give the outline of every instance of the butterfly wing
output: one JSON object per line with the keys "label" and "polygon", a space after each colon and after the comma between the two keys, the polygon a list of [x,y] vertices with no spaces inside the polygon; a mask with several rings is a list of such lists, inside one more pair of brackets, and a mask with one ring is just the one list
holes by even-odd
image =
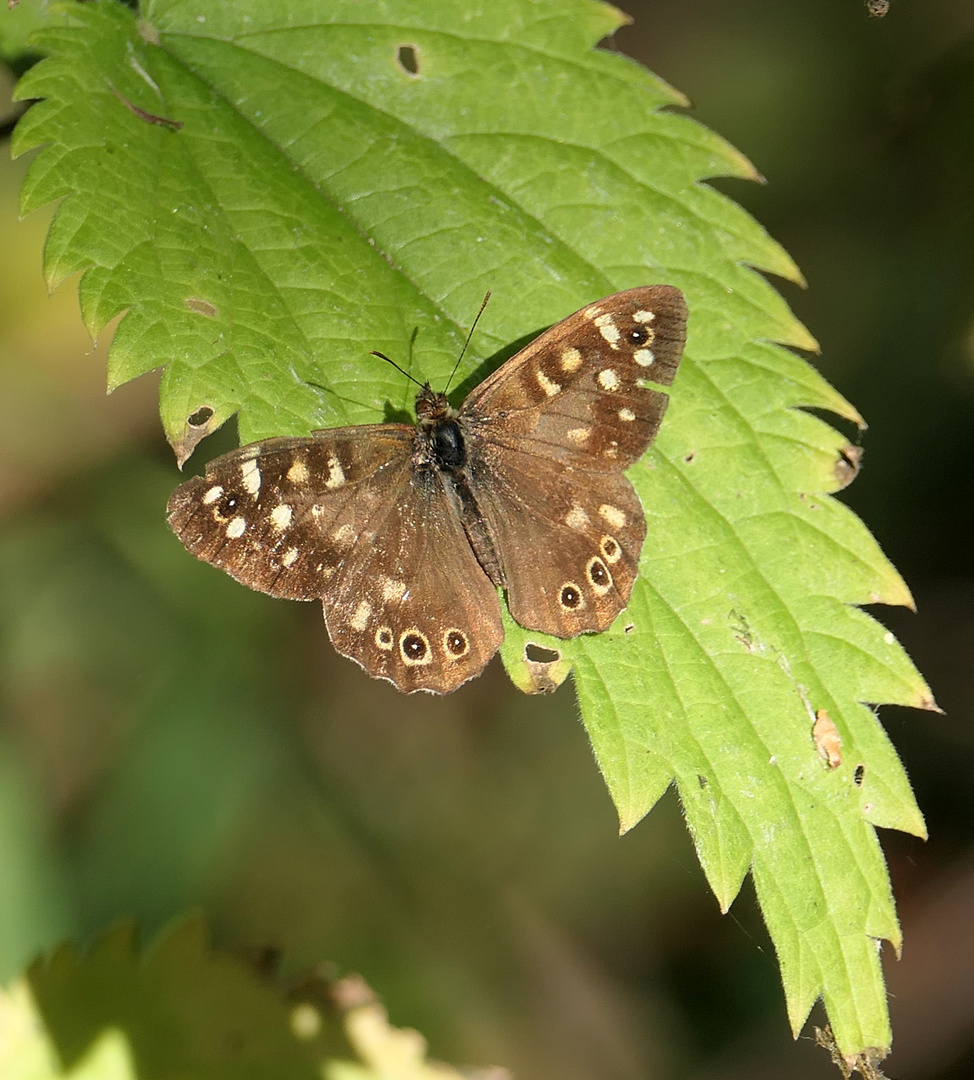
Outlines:
{"label": "butterfly wing", "polygon": [[324,598],[325,619],[332,642],[339,652],[359,662],[372,676],[389,679],[403,692],[426,691],[446,694],[480,673],[502,643],[503,631],[498,594],[474,555],[458,515],[435,471],[410,467],[398,477],[383,477],[374,487],[382,510],[354,539],[335,586]]}
{"label": "butterfly wing", "polygon": [[328,631],[337,651],[357,661],[371,676],[389,679],[403,691],[447,692],[480,672],[503,639],[497,594],[475,558],[457,516],[436,474],[413,467],[414,428],[401,425],[369,425],[320,432],[309,438],[279,438],[245,446],[208,464],[205,476],[191,479],[174,492],[168,507],[169,523],[187,549],[254,589],[294,600],[322,599]]}
{"label": "butterfly wing", "polygon": [[467,443],[469,484],[498,557],[513,617],[527,627],[565,637],[606,628],[629,600],[646,529],[642,506],[622,471],[639,459],[657,433],[668,402],[668,396],[646,384],[671,385],[678,368],[685,339],[687,308],[681,291],[669,286],[650,286],[615,294],[583,309],[551,328],[485,380],[464,402],[459,415]]}

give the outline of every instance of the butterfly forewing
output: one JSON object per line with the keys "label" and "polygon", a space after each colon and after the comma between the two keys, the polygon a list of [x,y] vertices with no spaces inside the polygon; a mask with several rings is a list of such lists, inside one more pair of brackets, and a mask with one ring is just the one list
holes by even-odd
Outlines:
{"label": "butterfly forewing", "polygon": [[389,471],[407,477],[414,431],[405,425],[374,425],[330,430],[311,437],[270,439],[243,447],[210,462],[203,477],[197,477],[180,486],[169,501],[168,522],[185,546],[199,557],[219,567],[249,587],[288,599],[313,600],[323,597],[346,556],[352,531],[360,531],[378,505],[373,477]]}
{"label": "butterfly forewing", "polygon": [[682,293],[669,285],[631,289],[592,304],[553,326],[478,386],[461,405],[460,418],[468,421],[472,436],[492,442],[496,446],[520,449],[588,471],[609,472],[626,468],[642,455],[658,431],[669,398],[646,384],[671,385],[678,367],[685,338],[686,306]]}

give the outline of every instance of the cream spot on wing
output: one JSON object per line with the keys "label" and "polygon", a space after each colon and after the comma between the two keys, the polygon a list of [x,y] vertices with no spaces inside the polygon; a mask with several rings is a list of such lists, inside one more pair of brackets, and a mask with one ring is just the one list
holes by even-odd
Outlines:
{"label": "cream spot on wing", "polygon": [[634,312],[632,317],[636,323],[646,323],[655,320],[655,312],[648,310],[639,310]]}
{"label": "cream spot on wing", "polygon": [[570,428],[566,433],[569,440],[577,445],[583,444],[588,438],[591,432],[589,427]]}
{"label": "cream spot on wing", "polygon": [[325,510],[324,506],[320,504],[314,504],[311,509],[312,514],[316,519],[321,517],[324,514]]}
{"label": "cream spot on wing", "polygon": [[242,482],[245,489],[250,495],[256,497],[259,492],[261,484],[261,475],[256,460],[251,459],[244,462],[241,466],[241,472]]}
{"label": "cream spot on wing", "polygon": [[539,384],[547,396],[551,397],[557,394],[561,391],[562,387],[551,379],[542,371],[539,368],[536,372],[536,378]]}
{"label": "cream spot on wing", "polygon": [[288,527],[292,521],[293,513],[292,507],[287,504],[278,504],[271,513],[270,518],[275,529],[282,531]]}
{"label": "cream spot on wing", "polygon": [[340,462],[336,456],[330,456],[327,460],[328,471],[328,476],[325,482],[325,486],[330,489],[340,487],[345,481],[345,477],[343,469]]}
{"label": "cream spot on wing", "polygon": [[382,596],[384,601],[402,600],[406,592],[406,587],[405,582],[396,580],[392,578],[386,577],[382,584]]}
{"label": "cream spot on wing", "polygon": [[597,305],[593,305],[585,309],[584,309],[582,313],[584,317],[590,320],[594,320],[602,314],[602,308]]}
{"label": "cream spot on wing", "polygon": [[651,366],[655,361],[654,353],[649,349],[641,349],[634,352],[633,357],[637,364],[644,367]]}
{"label": "cream spot on wing", "polygon": [[288,470],[287,474],[287,479],[294,484],[305,484],[309,478],[309,471],[306,462],[302,457],[297,457]]}
{"label": "cream spot on wing", "polygon": [[281,562],[284,567],[291,567],[297,559],[299,555],[299,549],[292,547],[286,550],[281,558]]}
{"label": "cream spot on wing", "polygon": [[606,313],[595,318],[594,322],[599,331],[602,336],[611,346],[616,347],[616,343],[620,340],[621,335],[612,315],[610,313]]}
{"label": "cream spot on wing", "polygon": [[202,498],[203,505],[209,505],[218,500],[224,494],[224,488],[218,485],[212,487],[206,492]]}
{"label": "cream spot on wing", "polygon": [[610,392],[617,390],[620,385],[620,381],[616,372],[613,369],[609,368],[600,372],[598,376],[598,382],[602,389]]}
{"label": "cream spot on wing", "polygon": [[571,528],[577,531],[584,530],[590,522],[590,520],[584,509],[575,503],[571,508],[565,519],[565,523]]}
{"label": "cream spot on wing", "polygon": [[560,357],[560,365],[563,371],[570,374],[578,370],[582,362],[582,356],[579,350],[573,347],[568,347],[563,350]]}
{"label": "cream spot on wing", "polygon": [[625,422],[633,422],[635,419],[635,414],[630,408],[621,408],[618,413],[619,419]]}
{"label": "cream spot on wing", "polygon": [[355,533],[354,528],[351,524],[345,523],[333,533],[333,540],[339,543],[345,543],[354,538]]}
{"label": "cream spot on wing", "polygon": [[620,509],[608,504],[602,504],[599,508],[599,514],[609,525],[618,530],[623,528],[627,522],[626,514]]}
{"label": "cream spot on wing", "polygon": [[246,529],[246,523],[245,518],[241,516],[237,516],[230,521],[226,528],[226,535],[228,538],[235,539],[242,536]]}
{"label": "cream spot on wing", "polygon": [[603,456],[612,459],[618,458],[618,441],[612,440],[603,452]]}
{"label": "cream spot on wing", "polygon": [[372,612],[371,604],[367,601],[363,600],[357,606],[350,620],[350,624],[353,629],[359,632],[363,631],[367,625]]}

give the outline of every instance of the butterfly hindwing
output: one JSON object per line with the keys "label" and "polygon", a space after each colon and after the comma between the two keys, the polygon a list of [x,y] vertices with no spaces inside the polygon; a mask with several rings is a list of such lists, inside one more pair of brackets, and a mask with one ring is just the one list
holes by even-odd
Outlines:
{"label": "butterfly hindwing", "polygon": [[638,569],[638,562],[646,531],[645,515],[634,489],[622,473],[580,473],[557,462],[510,450],[498,453],[489,445],[484,451],[493,477],[489,488],[475,488],[477,501],[498,552],[512,615],[522,626],[565,638],[606,629],[627,603]]}
{"label": "butterfly hindwing", "polygon": [[425,690],[445,694],[480,673],[499,647],[503,637],[499,597],[469,545],[462,525],[435,472],[417,470],[402,478],[389,471],[375,478],[374,489],[383,512],[369,522],[366,530],[349,536],[341,570],[323,598],[327,629],[336,650],[356,661],[372,676],[389,679],[403,692]]}

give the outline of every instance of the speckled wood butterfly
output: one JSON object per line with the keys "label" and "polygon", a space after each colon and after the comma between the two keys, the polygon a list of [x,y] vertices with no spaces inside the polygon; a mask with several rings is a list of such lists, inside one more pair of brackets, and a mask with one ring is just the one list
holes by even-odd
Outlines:
{"label": "speckled wood butterfly", "polygon": [[426,384],[416,399],[417,423],[367,425],[318,431],[309,437],[268,439],[225,454],[175,491],[168,506],[168,521],[187,549],[254,589],[294,600],[322,600],[327,629],[337,651],[404,691],[450,692],[481,672],[504,638],[497,588],[505,589],[512,617],[527,628],[565,638],[606,629],[628,602],[647,529],[642,507],[623,471],[642,455],[658,431],[669,398],[646,384],[672,384],[684,346],[687,311],[683,293],[668,285],[626,290],[589,305],[549,329],[483,381],[456,411]]}

